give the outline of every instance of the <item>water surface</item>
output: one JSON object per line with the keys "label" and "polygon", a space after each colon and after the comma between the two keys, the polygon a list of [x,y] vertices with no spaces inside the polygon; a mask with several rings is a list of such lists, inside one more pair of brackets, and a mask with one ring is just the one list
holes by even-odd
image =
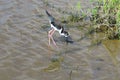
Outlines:
{"label": "water surface", "polygon": [[[52,13],[58,20],[62,17],[65,17],[69,14],[63,13],[58,11],[59,8],[63,10],[64,11],[72,12],[71,7],[75,6],[79,0],[50,0],[46,1],[42,0],[1,0],[0,3],[0,57],[0,80],[119,80],[120,70],[120,51],[119,53],[120,47],[120,41],[104,41],[99,45],[94,44],[92,43],[95,37],[85,38],[81,40],[79,40],[84,34],[85,31],[79,30],[75,27],[69,28],[68,30],[70,33],[75,42],[75,44],[69,44],[67,45],[59,40],[59,34],[57,33],[53,34],[56,41],[59,48],[60,49],[56,49],[54,45],[49,46],[48,43],[47,31],[49,30],[48,26],[49,27],[48,19],[44,11],[44,9],[46,9]],[[80,0],[82,5],[82,8],[85,9],[93,6],[91,4],[88,0]],[[36,16],[36,15],[40,15],[41,17]],[[47,27],[43,25],[47,25],[48,27]]]}

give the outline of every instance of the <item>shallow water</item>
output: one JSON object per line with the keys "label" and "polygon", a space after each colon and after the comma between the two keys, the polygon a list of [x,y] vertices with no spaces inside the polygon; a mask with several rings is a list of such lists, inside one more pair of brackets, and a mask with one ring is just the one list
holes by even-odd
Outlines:
{"label": "shallow water", "polygon": [[[49,26],[48,19],[44,11],[44,9],[46,9],[50,11],[56,18],[60,18],[63,16],[67,16],[67,14],[59,12],[58,10],[59,8],[65,11],[71,12],[71,7],[75,6],[79,0],[46,0],[13,0],[0,0],[0,54],[0,80],[118,80],[120,79],[119,74],[120,76],[120,51],[119,53],[120,47],[120,41],[103,41],[102,44],[97,45],[92,43],[95,37],[85,38],[81,40],[79,40],[83,35],[84,37],[84,31],[78,29],[74,27],[69,28],[68,30],[71,34],[72,37],[75,42],[74,44],[68,44],[68,45],[63,42],[62,43],[59,39],[59,34],[55,33],[54,37],[57,44],[59,48],[57,50],[54,45],[48,46],[48,42],[47,31],[49,30]],[[81,2],[83,9],[85,9],[89,7],[92,7],[91,3],[88,3],[89,0],[81,0]],[[40,15],[40,17],[39,17],[35,15]],[[47,25],[48,27],[44,26]],[[46,4],[49,3],[49,5]]]}

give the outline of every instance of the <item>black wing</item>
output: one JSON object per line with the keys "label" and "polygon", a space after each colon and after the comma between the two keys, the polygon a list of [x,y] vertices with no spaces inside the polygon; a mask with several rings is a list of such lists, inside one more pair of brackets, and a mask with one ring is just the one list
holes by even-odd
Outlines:
{"label": "black wing", "polygon": [[58,29],[59,29],[63,28],[62,31],[63,30],[65,29],[62,27],[60,23],[56,21],[50,23],[57,28]]}

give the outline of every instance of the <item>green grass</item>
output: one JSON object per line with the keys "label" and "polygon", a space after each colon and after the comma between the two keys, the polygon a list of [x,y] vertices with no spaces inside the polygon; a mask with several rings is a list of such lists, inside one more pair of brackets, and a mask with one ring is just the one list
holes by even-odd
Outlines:
{"label": "green grass", "polygon": [[[107,37],[112,37],[108,39],[118,39],[119,41],[120,37],[120,29],[119,31],[120,27],[120,1],[118,0],[100,0],[98,1],[97,2],[97,6],[93,9],[92,9],[91,13],[92,11],[92,15],[94,15],[93,18],[96,25],[98,24],[102,24],[100,25],[105,24],[107,26],[109,27],[107,28],[112,28],[105,31],[107,34],[108,35],[110,35]],[[99,16],[100,17],[96,17],[97,13]],[[93,0],[91,1],[95,1],[97,0]],[[116,29],[114,29],[115,26]],[[109,32],[111,33],[108,33],[107,32]],[[112,30],[111,32],[111,29],[112,29]]]}
{"label": "green grass", "polygon": [[[86,12],[90,13],[89,12],[91,13],[90,18],[91,24],[89,25],[94,26],[99,26],[95,28],[94,32],[95,30],[96,32],[96,28],[99,29],[100,29],[99,32],[102,29],[102,31],[104,27],[102,25],[108,26],[106,27],[109,28],[105,30],[102,32],[106,35],[104,36],[108,38],[105,39],[120,40],[120,0],[91,0],[91,2],[95,2],[96,6],[95,4],[93,9],[87,9],[88,11]],[[72,6],[71,14],[69,14],[69,15],[65,21],[69,23],[74,26],[74,25],[80,29],[81,31],[81,26],[84,28],[85,26],[86,25],[80,25],[76,23],[86,23],[86,21],[84,19],[88,16],[90,15],[86,14],[87,13],[83,11],[82,8],[80,1],[74,6]],[[91,28],[93,29],[95,27]]]}

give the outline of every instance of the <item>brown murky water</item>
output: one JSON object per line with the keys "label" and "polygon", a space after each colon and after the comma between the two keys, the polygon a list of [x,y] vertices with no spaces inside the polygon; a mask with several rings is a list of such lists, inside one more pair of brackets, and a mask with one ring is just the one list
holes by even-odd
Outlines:
{"label": "brown murky water", "polygon": [[[71,7],[76,5],[76,4],[79,0],[0,0],[0,80],[120,80],[120,76],[119,78],[120,72],[120,41],[103,41],[103,43],[99,45],[95,45],[91,46],[92,44],[92,40],[95,38],[91,39],[87,38],[85,38],[80,41],[78,41],[84,33],[83,32],[85,31],[77,30],[79,29],[73,27],[68,29],[68,30],[71,34],[72,38],[75,40],[75,44],[69,44],[67,45],[59,40],[57,32],[54,36],[56,41],[59,48],[60,49],[54,50],[56,49],[53,45],[49,46],[48,47],[48,43],[47,32],[49,28],[45,28],[42,26],[46,25],[49,26],[48,19],[44,11],[44,8],[48,10],[54,15],[58,18],[64,16],[65,18],[66,14],[65,13],[61,13],[56,9],[63,9],[61,10],[70,12],[71,11]],[[84,9],[88,8],[93,6],[89,3],[89,0],[80,0],[82,5],[83,9]],[[40,15],[40,19],[38,16],[35,15]]]}

